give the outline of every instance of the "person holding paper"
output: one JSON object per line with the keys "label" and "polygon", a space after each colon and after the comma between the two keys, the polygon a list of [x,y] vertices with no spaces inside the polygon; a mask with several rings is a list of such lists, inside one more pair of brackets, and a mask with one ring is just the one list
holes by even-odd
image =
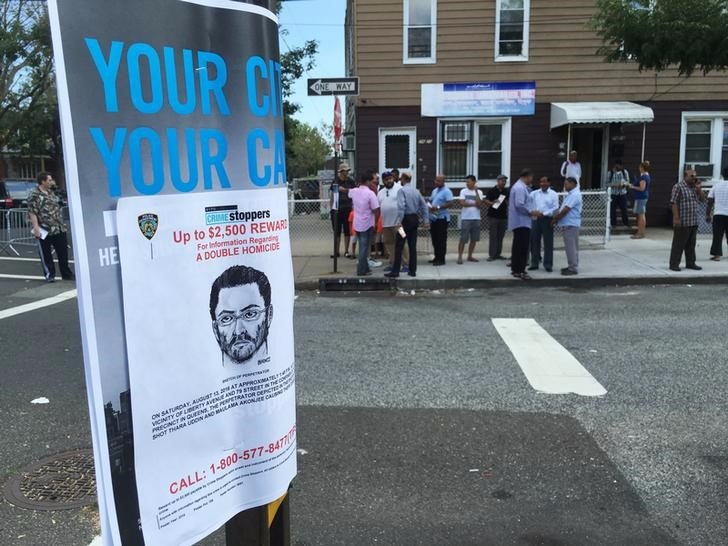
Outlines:
{"label": "person holding paper", "polygon": [[460,200],[462,209],[461,216],[461,235],[458,248],[458,264],[463,264],[463,254],[466,242],[468,244],[468,252],[467,261],[474,262],[479,262],[473,255],[476,244],[480,239],[480,234],[481,214],[480,209],[483,198],[483,194],[476,186],[476,179],[474,175],[468,175],[466,178],[466,188],[462,189],[460,193]]}
{"label": "person holding paper", "polygon": [[61,275],[64,280],[74,280],[74,275],[68,265],[68,252],[67,229],[63,219],[60,199],[54,192],[55,183],[51,174],[47,172],[41,172],[37,177],[38,186],[30,192],[28,199],[28,212],[32,227],[32,232],[37,240],[39,254],[44,276],[47,282],[55,282],[55,266],[53,261],[52,250],[54,250],[58,259]]}
{"label": "person holding paper", "polygon": [[[391,271],[394,262],[396,235],[397,237],[397,225],[398,203],[397,196],[402,184],[396,186],[392,172],[385,172],[381,174],[384,185],[378,192],[378,198],[380,205],[381,212],[380,217],[382,225],[382,237],[388,260],[388,266],[384,271]],[[403,256],[405,264],[409,262],[409,255],[406,246],[403,250]],[[402,272],[407,272],[405,269],[406,265]]]}
{"label": "person holding paper", "polygon": [[508,229],[512,231],[513,239],[511,253],[511,268],[512,276],[524,280],[531,280],[530,276],[526,271],[529,247],[531,224],[531,214],[529,208],[529,189],[532,183],[533,175],[531,169],[523,169],[518,180],[511,189],[508,207]]}
{"label": "person holding paper", "polygon": [[389,273],[385,273],[386,277],[394,278],[398,277],[405,243],[407,244],[409,251],[409,265],[408,276],[416,277],[417,263],[417,233],[421,216],[426,226],[429,226],[429,216],[427,204],[418,190],[411,185],[411,174],[404,171],[401,175],[401,188],[397,194],[398,210],[396,221],[395,250],[393,266]]}
{"label": "person holding paper", "polygon": [[496,180],[496,185],[487,192],[485,197],[484,204],[488,208],[487,213],[489,236],[489,256],[487,261],[493,261],[497,259],[505,259],[502,255],[503,240],[507,229],[507,214],[508,210],[507,203],[509,192],[506,186],[508,177],[504,175],[499,175]]}
{"label": "person holding paper", "polygon": [[452,206],[454,197],[452,192],[445,184],[445,176],[439,173],[435,178],[435,187],[432,192],[430,200],[430,228],[434,257],[430,262],[434,266],[440,266],[445,265],[445,260],[447,245],[447,231],[450,219],[450,214],[448,209]]}

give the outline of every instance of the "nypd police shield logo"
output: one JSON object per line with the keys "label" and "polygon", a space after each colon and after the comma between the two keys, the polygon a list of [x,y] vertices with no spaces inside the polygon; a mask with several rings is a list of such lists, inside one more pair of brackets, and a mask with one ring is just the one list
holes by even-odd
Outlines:
{"label": "nypd police shield logo", "polygon": [[138,225],[141,232],[144,237],[151,241],[157,231],[159,222],[158,215],[151,213],[147,213],[139,216],[138,219]]}

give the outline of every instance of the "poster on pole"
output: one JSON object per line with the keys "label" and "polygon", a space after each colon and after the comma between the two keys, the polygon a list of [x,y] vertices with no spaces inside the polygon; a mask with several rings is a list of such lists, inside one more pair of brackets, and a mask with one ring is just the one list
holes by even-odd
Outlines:
{"label": "poster on pole", "polygon": [[[242,510],[271,502],[285,493],[296,472],[293,325],[293,282],[285,188],[275,190],[220,192],[206,194],[120,198],[117,219],[122,275],[126,338],[132,398],[136,469],[143,534],[148,544],[177,546],[195,543]],[[280,199],[271,199],[271,193],[281,193]]]}
{"label": "poster on pole", "polygon": [[82,338],[95,458],[103,544],[145,545],[137,489],[133,405],[140,403],[129,380],[116,211],[119,198],[143,196],[151,201],[173,195],[198,196],[256,190],[274,202],[285,199],[284,192],[270,191],[285,185],[286,177],[277,17],[259,1],[205,0],[48,0],[53,44],[67,183],[71,216]]}

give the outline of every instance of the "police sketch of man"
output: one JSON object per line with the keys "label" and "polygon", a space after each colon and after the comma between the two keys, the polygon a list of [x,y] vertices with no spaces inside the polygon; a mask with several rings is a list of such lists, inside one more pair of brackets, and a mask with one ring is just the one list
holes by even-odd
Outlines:
{"label": "police sketch of man", "polygon": [[267,339],[273,314],[271,302],[271,288],[268,278],[263,272],[247,266],[233,266],[223,272],[214,282],[211,289],[209,307],[213,332],[221,351],[223,368],[233,368],[251,361],[259,363],[268,359]]}

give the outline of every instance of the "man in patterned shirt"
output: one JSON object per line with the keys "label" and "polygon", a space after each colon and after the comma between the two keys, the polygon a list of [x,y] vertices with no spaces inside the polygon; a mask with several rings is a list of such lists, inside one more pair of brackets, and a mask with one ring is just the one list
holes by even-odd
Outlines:
{"label": "man in patterned shirt", "polygon": [[672,190],[670,203],[672,208],[673,222],[673,237],[669,263],[669,269],[673,271],[681,271],[679,266],[684,251],[687,269],[698,270],[703,269],[696,264],[696,238],[698,227],[699,202],[704,201],[705,198],[694,170],[686,168],[682,180],[675,185]]}
{"label": "man in patterned shirt", "polygon": [[37,178],[38,186],[30,194],[28,198],[28,206],[33,235],[37,238],[39,253],[45,279],[49,282],[55,282],[55,268],[52,256],[51,247],[55,250],[63,280],[73,280],[74,276],[68,264],[68,257],[66,227],[63,220],[60,199],[53,191],[55,183],[50,173],[41,171]]}

